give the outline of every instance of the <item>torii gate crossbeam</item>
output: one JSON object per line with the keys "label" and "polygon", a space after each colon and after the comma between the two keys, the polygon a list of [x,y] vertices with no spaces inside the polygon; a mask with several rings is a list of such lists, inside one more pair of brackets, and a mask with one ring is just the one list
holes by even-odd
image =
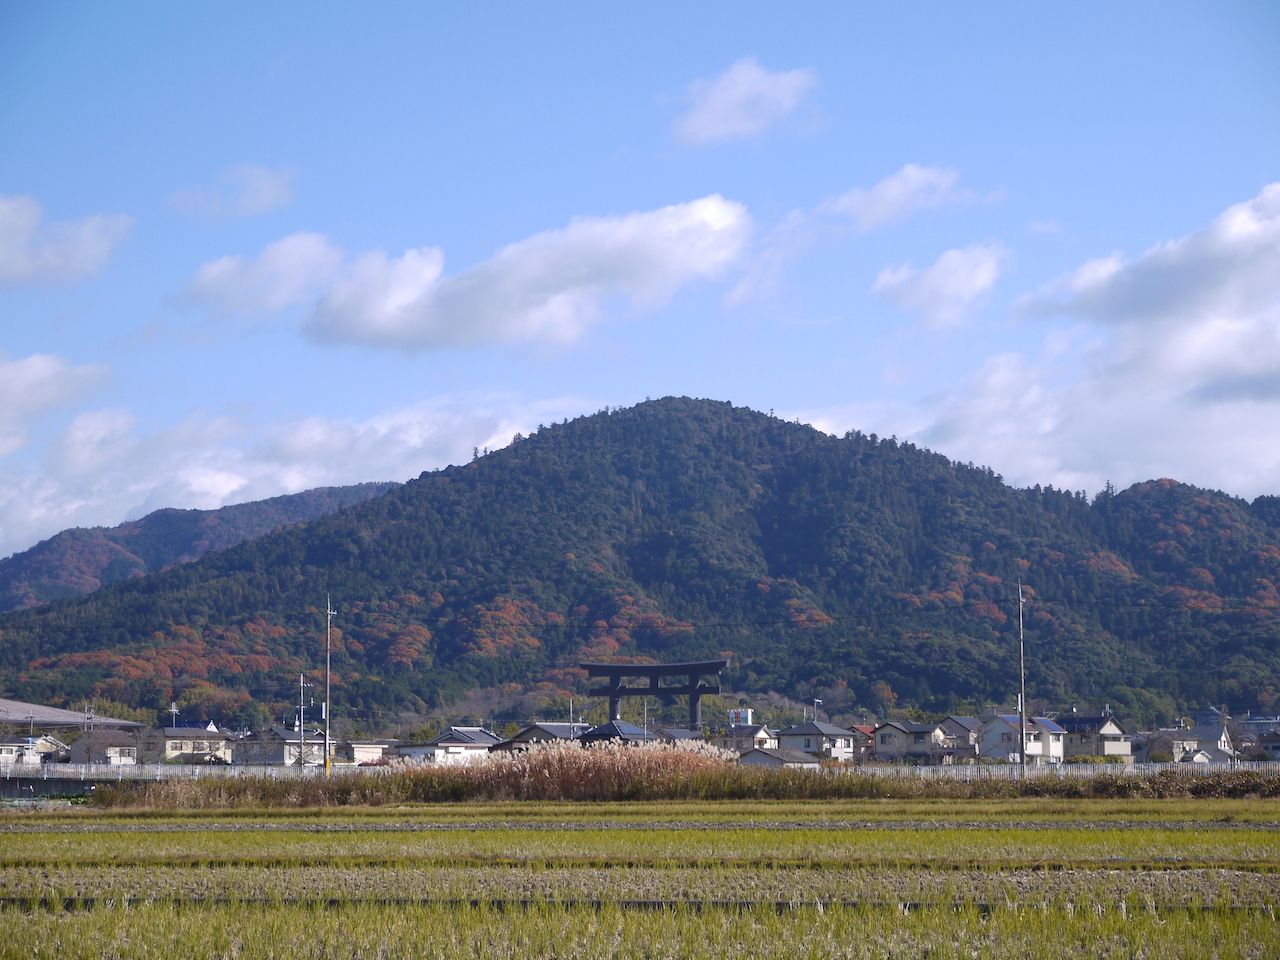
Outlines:
{"label": "torii gate crossbeam", "polygon": [[[686,695],[689,699],[689,729],[701,729],[701,695],[720,693],[719,674],[727,665],[727,659],[686,663],[658,664],[581,663],[579,667],[588,671],[588,676],[606,679],[606,685],[589,691],[589,695],[608,697],[611,720],[620,720],[620,704],[623,697],[654,696],[667,700]],[[682,678],[683,682],[663,685],[660,681],[671,678]],[[628,680],[648,681],[644,686],[626,685]],[[714,682],[703,683],[703,677],[715,676]]]}

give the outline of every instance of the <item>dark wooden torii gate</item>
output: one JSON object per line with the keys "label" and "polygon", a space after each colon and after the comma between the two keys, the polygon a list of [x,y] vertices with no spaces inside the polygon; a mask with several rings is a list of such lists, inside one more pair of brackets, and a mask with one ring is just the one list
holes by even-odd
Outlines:
{"label": "dark wooden torii gate", "polygon": [[[661,664],[579,663],[579,667],[588,671],[588,676],[605,678],[607,685],[590,690],[588,695],[608,697],[610,720],[620,720],[620,701],[625,697],[655,696],[668,703],[678,696],[689,696],[689,728],[695,730],[701,728],[701,714],[700,699],[703,694],[720,694],[719,674],[727,665],[727,660]],[[673,677],[683,678],[683,683],[662,685],[659,680]],[[626,679],[649,681],[647,686],[625,686]],[[714,683],[703,683],[702,678],[713,674],[716,679]]]}

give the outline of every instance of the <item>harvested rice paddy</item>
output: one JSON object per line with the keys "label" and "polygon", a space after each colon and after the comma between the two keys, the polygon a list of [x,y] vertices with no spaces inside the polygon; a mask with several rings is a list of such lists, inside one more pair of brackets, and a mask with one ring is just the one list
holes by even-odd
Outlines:
{"label": "harvested rice paddy", "polygon": [[437,956],[442,957],[921,957],[1036,956],[1266,957],[1280,955],[1275,909],[1280,900],[1280,802],[1273,800],[1023,800],[666,802],[593,804],[523,802],[313,810],[7,812],[0,816],[0,956],[53,957]]}

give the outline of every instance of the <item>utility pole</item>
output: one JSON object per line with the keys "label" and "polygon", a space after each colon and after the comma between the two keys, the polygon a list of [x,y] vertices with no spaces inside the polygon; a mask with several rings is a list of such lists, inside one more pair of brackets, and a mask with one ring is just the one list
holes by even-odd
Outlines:
{"label": "utility pole", "polygon": [[1023,611],[1025,603],[1021,581],[1019,578],[1018,585],[1019,660],[1020,671],[1019,716],[1020,728],[1019,751],[1021,771],[1025,779],[1026,761],[1026,707],[1024,620]]}
{"label": "utility pole", "polygon": [[818,698],[813,698],[814,708],[814,724],[818,723],[819,719],[819,707],[823,702],[823,700]]}
{"label": "utility pole", "polygon": [[330,776],[331,756],[330,724],[331,706],[330,694],[331,690],[331,625],[332,619],[337,613],[331,606],[330,595],[326,593],[326,678],[325,701],[325,730],[324,767],[326,779]]}
{"label": "utility pole", "polygon": [[305,771],[305,756],[306,742],[304,692],[304,674],[300,671],[299,680],[299,709],[298,722],[300,738],[299,759],[300,771]]}

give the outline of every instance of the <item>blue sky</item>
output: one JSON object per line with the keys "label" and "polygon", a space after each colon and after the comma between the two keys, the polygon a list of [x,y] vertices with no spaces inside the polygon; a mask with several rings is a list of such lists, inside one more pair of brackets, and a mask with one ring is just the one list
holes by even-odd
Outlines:
{"label": "blue sky", "polygon": [[8,4],[0,8],[0,406],[0,557],[70,526],[117,523],[163,506],[211,507],[329,484],[412,477],[552,421],[669,394],[715,397],[842,432],[854,428],[903,438],[995,469],[1011,482],[1089,490],[1167,475],[1246,497],[1280,492],[1280,7],[1264,2],[1086,4],[1049,10],[1022,5],[845,5],[797,12],[763,4],[336,5]]}

